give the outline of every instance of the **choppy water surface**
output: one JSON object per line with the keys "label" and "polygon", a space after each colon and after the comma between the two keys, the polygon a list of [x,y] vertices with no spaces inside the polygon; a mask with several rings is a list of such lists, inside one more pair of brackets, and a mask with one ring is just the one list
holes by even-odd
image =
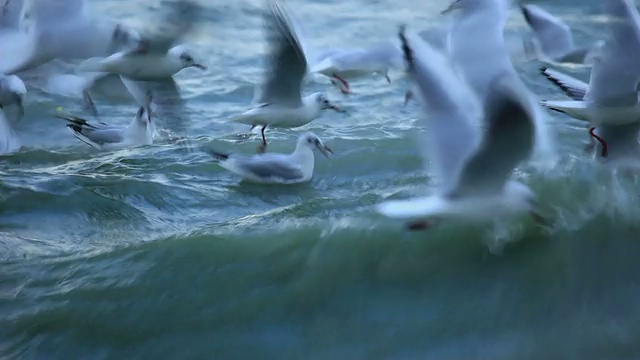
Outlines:
{"label": "choppy water surface", "polygon": [[[324,90],[350,114],[328,113],[300,130],[269,130],[272,151],[291,151],[301,130],[315,131],[336,153],[332,161],[318,156],[314,179],[306,185],[266,186],[245,183],[213,164],[205,153],[187,153],[165,136],[152,146],[100,154],[74,139],[53,115],[59,105],[68,112],[82,114],[80,102],[30,93],[27,117],[19,126],[27,149],[0,159],[0,351],[3,358],[54,359],[90,358],[355,359],[635,359],[640,357],[640,261],[638,181],[633,175],[613,176],[592,162],[582,150],[587,133],[579,122],[549,112],[561,159],[555,168],[542,174],[524,166],[518,175],[537,192],[545,214],[553,221],[547,229],[536,226],[526,218],[506,223],[475,225],[446,223],[427,232],[407,233],[400,223],[380,218],[370,207],[388,196],[400,197],[424,191],[429,179],[415,150],[417,106],[401,107],[407,82],[401,72],[394,72],[391,85],[378,76],[353,82],[354,95],[345,97],[327,84],[311,83],[304,91]],[[253,153],[259,140],[237,138],[247,127],[228,123],[252,98],[252,84],[260,79],[263,47],[259,0],[229,2],[213,1],[207,5],[206,24],[195,36],[192,44],[210,67],[204,76],[196,70],[186,70],[177,75],[193,119],[191,135],[194,144]],[[291,1],[316,46],[359,46],[394,37],[399,23],[418,29],[437,23],[445,1]],[[537,2],[575,27],[577,42],[591,41],[604,30],[596,1],[548,1]],[[126,2],[111,0],[98,3],[97,7],[134,25],[152,1]],[[564,98],[538,74],[538,64],[515,60],[525,82],[542,98]],[[112,122],[129,122],[136,108],[99,102],[100,111]],[[515,8],[507,29],[510,36],[527,30]],[[577,76],[588,80],[586,69],[568,70]]]}

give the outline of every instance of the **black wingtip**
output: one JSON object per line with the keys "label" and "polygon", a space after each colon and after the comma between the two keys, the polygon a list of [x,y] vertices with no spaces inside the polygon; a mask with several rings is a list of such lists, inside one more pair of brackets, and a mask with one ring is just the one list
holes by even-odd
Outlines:
{"label": "black wingtip", "polygon": [[82,127],[74,123],[70,123],[66,126],[76,133],[81,133]]}
{"label": "black wingtip", "polygon": [[414,62],[413,57],[413,51],[409,45],[408,40],[406,36],[406,24],[400,24],[398,30],[398,35],[400,39],[405,61],[406,61],[408,70],[412,70]]}
{"label": "black wingtip", "polygon": [[229,158],[230,154],[222,153],[211,149],[207,149],[204,151],[215,159],[220,160],[226,160]]}

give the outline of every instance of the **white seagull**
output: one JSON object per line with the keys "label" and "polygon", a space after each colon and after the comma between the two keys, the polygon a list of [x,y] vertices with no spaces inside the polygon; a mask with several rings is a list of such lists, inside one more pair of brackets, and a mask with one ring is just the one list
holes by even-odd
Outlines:
{"label": "white seagull", "polygon": [[70,122],[66,125],[77,139],[99,150],[110,150],[143,145],[151,145],[156,128],[148,109],[144,107],[140,107],[133,121],[127,126],[110,126],[102,123],[96,124],[90,124],[84,119],[72,116],[55,116]]}
{"label": "white seagull", "polygon": [[399,48],[394,44],[390,42],[382,42],[384,43],[375,44],[363,49],[334,49],[323,51],[320,55],[316,57],[316,63],[310,67],[310,73],[321,74],[331,79],[332,83],[340,89],[345,95],[351,92],[349,81],[347,80],[375,74],[382,74],[390,84],[391,80],[388,75],[389,70],[393,68],[398,68],[402,66],[402,56]]}
{"label": "white seagull", "polygon": [[264,82],[260,88],[256,87],[251,109],[235,117],[232,121],[250,125],[252,129],[257,126],[261,125],[262,143],[259,148],[259,152],[264,152],[267,144],[264,132],[267,126],[293,128],[303,126],[319,116],[323,109],[332,109],[341,112],[337,106],[333,105],[323,93],[317,92],[302,98],[301,91],[302,83],[307,72],[308,64],[303,48],[291,25],[289,18],[282,6],[271,0],[267,5],[268,10],[265,18],[270,36],[270,46],[269,65],[266,69]]}
{"label": "white seagull", "polygon": [[551,14],[539,6],[531,4],[520,4],[521,11],[526,21],[533,31],[534,38],[526,38],[524,41],[525,50],[528,55],[539,59],[548,62],[581,64],[590,63],[593,59],[594,51],[595,47],[575,47],[571,30],[567,24],[557,17]]}
{"label": "white seagull", "polygon": [[291,184],[307,182],[312,178],[314,169],[314,149],[316,149],[329,158],[333,151],[322,142],[318,136],[309,132],[302,135],[298,138],[296,147],[294,152],[290,154],[267,153],[251,155],[229,154],[222,153],[209,150],[208,153],[216,159],[220,166],[251,181],[261,183]]}
{"label": "white seagull", "polygon": [[[404,200],[383,202],[375,208],[386,217],[411,220],[409,229],[427,228],[426,217],[454,217],[471,220],[480,220],[528,212],[539,222],[543,218],[535,212],[535,194],[524,184],[511,179],[514,169],[532,154],[535,141],[535,125],[526,92],[507,74],[496,77],[490,84],[481,116],[465,107],[465,97],[472,96],[473,92],[451,66],[447,58],[415,36],[408,35],[402,26],[399,35],[402,42],[409,73],[427,113],[424,118],[427,128],[430,160],[438,178],[438,191],[435,195]],[[482,137],[480,128],[482,119],[487,129]]]}
{"label": "white seagull", "polygon": [[574,99],[572,100],[545,100],[540,103],[549,109],[565,113],[574,118],[588,122],[593,126],[608,125],[625,125],[640,122],[640,104],[638,100],[638,86],[640,82],[640,27],[640,15],[632,0],[608,0],[608,10],[613,20],[609,23],[610,35],[603,45],[601,54],[594,62],[591,73],[589,84],[557,71],[551,71],[543,67],[543,74],[559,86]]}
{"label": "white seagull", "polygon": [[171,3],[172,7],[164,18],[158,20],[159,28],[141,36],[137,45],[132,49],[126,49],[105,58],[92,58],[85,61],[79,66],[79,70],[88,72],[111,73],[121,75],[131,79],[144,81],[155,80],[165,80],[185,68],[193,67],[206,70],[206,66],[197,62],[185,46],[179,43],[182,37],[190,31],[198,23],[194,19],[203,12],[202,6],[192,0],[182,0]]}

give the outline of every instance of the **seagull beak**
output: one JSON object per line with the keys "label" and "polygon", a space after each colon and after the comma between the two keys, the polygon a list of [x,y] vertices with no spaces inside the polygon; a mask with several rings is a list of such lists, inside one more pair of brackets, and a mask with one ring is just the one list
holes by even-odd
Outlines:
{"label": "seagull beak", "polygon": [[321,153],[327,157],[328,158],[330,158],[331,154],[334,154],[332,150],[324,144],[321,143],[317,145],[317,146]]}
{"label": "seagull beak", "polygon": [[190,65],[190,67],[194,67],[200,69],[204,71],[205,70],[207,70],[207,66],[200,64],[197,63]]}
{"label": "seagull beak", "polygon": [[459,1],[461,0],[455,0],[445,9],[441,11],[441,15],[445,15],[459,8]]}

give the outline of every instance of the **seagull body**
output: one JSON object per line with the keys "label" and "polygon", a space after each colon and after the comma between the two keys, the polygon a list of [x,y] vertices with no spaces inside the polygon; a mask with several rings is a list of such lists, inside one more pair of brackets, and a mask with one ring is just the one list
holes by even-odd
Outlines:
{"label": "seagull body", "polygon": [[[155,131],[155,124],[144,107],[140,107],[136,116],[132,122],[127,126],[111,126],[103,124],[90,124],[85,120],[80,118],[68,116],[57,116],[68,121],[67,125],[71,132],[81,141],[99,150],[111,150],[135,146],[148,145],[152,144]],[[146,111],[147,116],[144,115]]]}
{"label": "seagull body", "polygon": [[117,74],[135,80],[149,81],[154,80],[164,80],[171,77],[183,69],[190,67],[195,67],[203,70],[207,70],[205,66],[195,62],[184,46],[178,45],[163,53],[148,53],[137,51],[126,51],[117,53],[105,58],[96,58],[90,59],[81,64],[79,68],[82,71]]}
{"label": "seagull body", "polygon": [[210,155],[217,159],[220,166],[253,182],[264,183],[291,184],[306,182],[310,181],[313,175],[315,159],[314,154],[314,149],[318,150],[327,157],[333,152],[313,133],[306,133],[299,137],[294,153],[288,154],[283,154],[267,153],[254,155],[226,154],[210,151]]}
{"label": "seagull body", "polygon": [[539,6],[531,4],[521,4],[520,6],[523,16],[533,31],[535,36],[535,41],[529,39],[524,41],[525,49],[529,55],[559,63],[568,63],[583,64],[592,61],[589,57],[592,53],[592,48],[586,47],[577,48],[574,44],[574,40],[569,26],[560,19],[546,11]]}
{"label": "seagull body", "polygon": [[608,9],[611,16],[616,20],[610,23],[610,31],[611,35],[604,43],[601,56],[595,61],[591,70],[591,76],[588,84],[558,71],[543,68],[542,72],[546,77],[557,85],[574,100],[568,101],[546,100],[541,102],[543,106],[556,111],[562,112],[577,119],[589,122],[595,126],[604,125],[623,125],[632,124],[640,121],[640,108],[639,97],[637,88],[640,83],[640,69],[637,65],[640,61],[640,14],[631,0],[609,0]]}
{"label": "seagull body", "polygon": [[288,127],[298,127],[308,123],[320,115],[321,110],[328,109],[341,110],[329,102],[323,93],[315,93],[303,98],[301,94],[302,83],[307,72],[308,64],[303,48],[285,9],[274,0],[267,3],[267,10],[265,18],[267,29],[269,33],[270,46],[269,65],[266,70],[265,79],[261,87],[256,87],[253,102],[253,106],[247,111],[235,117],[233,121],[255,126],[262,126],[262,144],[258,151],[265,151],[267,144],[264,132],[267,126]]}
{"label": "seagull body", "polygon": [[[489,91],[483,107],[484,116],[466,109],[466,97],[473,96],[473,91],[451,66],[446,57],[416,37],[407,35],[403,28],[400,33],[409,74],[415,84],[423,106],[428,114],[424,120],[427,127],[430,147],[428,153],[438,180],[438,189],[434,195],[406,200],[383,202],[377,206],[377,211],[390,218],[414,220],[423,220],[428,217],[454,217],[471,220],[480,220],[525,212],[530,212],[537,220],[541,217],[534,212],[534,194],[526,185],[511,179],[513,171],[520,163],[528,159],[533,151],[535,140],[535,125],[526,92],[507,74],[498,76],[489,85]],[[487,126],[483,137],[480,132],[480,126],[483,122]]]}

